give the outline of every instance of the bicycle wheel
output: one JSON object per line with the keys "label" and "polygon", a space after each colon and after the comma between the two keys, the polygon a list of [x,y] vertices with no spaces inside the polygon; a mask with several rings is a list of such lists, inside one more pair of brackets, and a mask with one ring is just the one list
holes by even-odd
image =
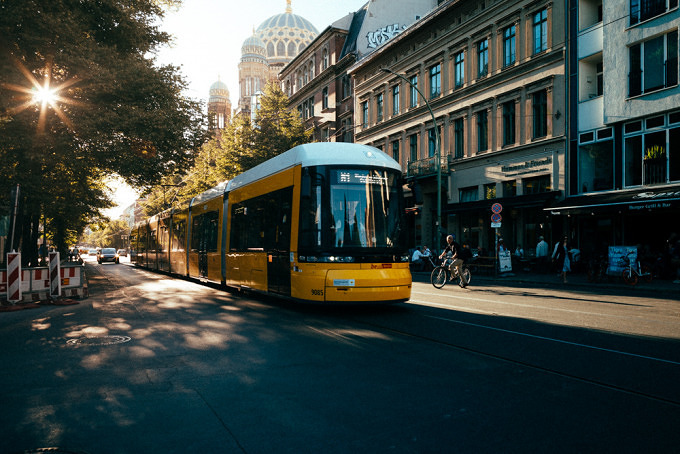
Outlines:
{"label": "bicycle wheel", "polygon": [[466,266],[462,267],[462,274],[459,279],[459,285],[464,288],[465,287],[470,284],[471,280],[471,273],[470,269]]}
{"label": "bicycle wheel", "polygon": [[641,265],[641,277],[647,282],[651,282],[653,278],[653,274],[651,269],[646,265],[642,264],[644,265]]}
{"label": "bicycle wheel", "polygon": [[636,285],[638,281],[638,277],[636,273],[634,273],[629,267],[622,272],[622,276],[625,283],[629,285]]}
{"label": "bicycle wheel", "polygon": [[431,282],[434,287],[439,289],[443,287],[446,283],[447,279],[447,273],[446,269],[441,266],[436,266],[431,274]]}

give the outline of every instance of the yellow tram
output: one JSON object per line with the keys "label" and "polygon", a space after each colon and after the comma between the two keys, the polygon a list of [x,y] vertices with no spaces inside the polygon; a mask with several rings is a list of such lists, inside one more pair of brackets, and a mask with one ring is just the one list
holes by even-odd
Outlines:
{"label": "yellow tram", "polygon": [[135,226],[131,233],[131,261],[153,270],[221,283],[232,288],[251,290],[305,301],[325,303],[388,303],[408,300],[412,291],[406,243],[401,170],[399,164],[376,148],[351,143],[313,143],[298,146],[195,197],[183,207],[158,214]]}

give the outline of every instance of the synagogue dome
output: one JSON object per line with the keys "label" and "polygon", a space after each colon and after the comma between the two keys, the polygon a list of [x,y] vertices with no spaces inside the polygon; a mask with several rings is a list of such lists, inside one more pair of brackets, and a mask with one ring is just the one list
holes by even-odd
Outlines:
{"label": "synagogue dome", "polygon": [[291,0],[287,0],[287,7],[285,13],[274,15],[262,22],[255,32],[256,36],[260,38],[264,45],[265,50],[268,63],[273,64],[281,63],[285,64],[289,62],[303,50],[307,45],[313,41],[318,34],[317,30],[310,21],[298,15],[292,13]]}

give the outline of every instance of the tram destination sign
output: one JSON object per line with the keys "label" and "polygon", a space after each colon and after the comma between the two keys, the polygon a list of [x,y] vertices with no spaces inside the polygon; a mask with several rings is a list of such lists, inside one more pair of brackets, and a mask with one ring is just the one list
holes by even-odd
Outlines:
{"label": "tram destination sign", "polygon": [[355,171],[351,170],[345,171],[337,171],[337,183],[342,184],[383,185],[387,184],[388,180],[387,176],[360,170]]}

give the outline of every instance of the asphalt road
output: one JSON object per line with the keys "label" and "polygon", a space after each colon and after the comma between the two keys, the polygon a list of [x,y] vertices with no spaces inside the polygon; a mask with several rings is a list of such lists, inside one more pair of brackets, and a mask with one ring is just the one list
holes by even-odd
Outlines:
{"label": "asphalt road", "polygon": [[450,285],[439,291],[424,283],[415,283],[411,303],[377,308],[330,308],[306,306],[236,294],[122,265],[87,263],[91,297],[71,306],[51,306],[0,314],[1,371],[0,376],[0,452],[109,453],[309,453],[388,452],[393,453],[486,452],[676,452],[680,442],[680,304],[677,300],[560,289],[501,286],[489,283],[464,290]]}

